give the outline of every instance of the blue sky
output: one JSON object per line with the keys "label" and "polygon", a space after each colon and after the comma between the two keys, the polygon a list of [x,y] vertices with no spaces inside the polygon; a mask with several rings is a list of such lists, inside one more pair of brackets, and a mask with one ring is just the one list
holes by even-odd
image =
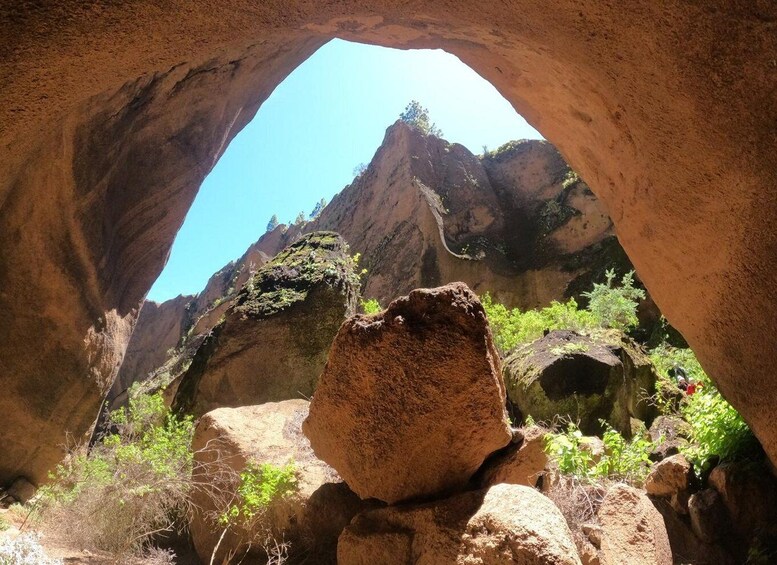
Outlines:
{"label": "blue sky", "polygon": [[320,49],[280,84],[260,109],[253,121],[238,134],[203,184],[174,243],[168,263],[147,297],[160,302],[181,294],[195,294],[203,288],[211,274],[243,254],[246,248],[260,237],[273,213],[284,223],[294,219],[301,210],[307,215],[320,198],[330,199],[352,180],[355,166],[370,161],[389,127],[412,98],[424,105],[447,140],[463,144],[475,153],[481,153],[483,144],[492,149],[511,139],[541,138],[540,134],[525,122],[495,88],[452,55],[439,50],[403,51],[334,40]]}

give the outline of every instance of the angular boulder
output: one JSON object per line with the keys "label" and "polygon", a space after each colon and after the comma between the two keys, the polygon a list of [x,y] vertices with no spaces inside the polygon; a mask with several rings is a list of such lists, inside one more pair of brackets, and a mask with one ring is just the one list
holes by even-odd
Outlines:
{"label": "angular boulder", "polygon": [[514,439],[512,444],[486,462],[482,470],[483,476],[481,483],[483,487],[499,484],[513,484],[534,487],[544,470],[548,460],[544,447],[544,440],[547,430],[538,426],[530,426],[519,431],[521,436]]}
{"label": "angular boulder", "polygon": [[498,367],[499,360],[481,303],[462,282],[433,289],[418,289],[392,303],[385,312],[370,316],[355,316],[346,321],[335,338],[303,429],[317,455],[332,466],[361,498],[374,497],[389,503],[447,493],[463,487],[490,454],[510,443],[511,436],[506,412],[504,387]]}
{"label": "angular boulder", "polygon": [[683,455],[677,454],[662,460],[653,465],[645,481],[645,489],[648,495],[663,497],[670,497],[688,489],[691,470],[691,465]]}
{"label": "angular boulder", "polygon": [[325,363],[329,347],[343,320],[355,312],[358,294],[358,282],[347,244],[340,236],[332,232],[316,232],[305,236],[287,248],[259,270],[244,286],[220,323],[216,325],[198,349],[188,369],[181,377],[174,400],[174,409],[198,416],[218,407],[251,405],[311,396]]}
{"label": "angular boulder", "polygon": [[566,330],[557,330],[531,343],[514,349],[506,358],[503,371],[509,399],[524,415],[530,415],[535,421],[550,421],[560,415],[579,422],[580,429],[586,434],[596,435],[603,431],[599,420],[604,420],[621,433],[630,437],[632,433],[631,419],[651,420],[656,411],[646,400],[655,390],[656,374],[649,359],[636,343],[615,330],[589,336]]}
{"label": "angular boulder", "polygon": [[442,501],[415,506],[391,507],[363,513],[356,517],[340,536],[337,553],[338,565],[410,565],[419,563],[438,564],[506,564],[579,565],[580,561],[569,529],[561,513],[550,500],[535,490],[524,486],[500,484],[485,490],[467,492]]}
{"label": "angular boulder", "polygon": [[600,556],[602,563],[609,565],[627,564],[632,565],[672,565],[673,559],[668,536],[662,516],[643,492],[624,484],[617,484],[608,491],[597,513],[602,529],[601,551]]}
{"label": "angular boulder", "polygon": [[257,534],[256,528],[250,531],[239,524],[229,528],[219,544],[224,527],[218,520],[237,491],[239,474],[250,464],[271,464],[279,468],[293,462],[296,475],[296,491],[281,504],[273,506],[260,526],[277,537],[290,542],[292,554],[315,552],[317,563],[333,563],[336,540],[340,532],[358,512],[377,507],[374,501],[363,502],[343,484],[333,469],[315,457],[300,427],[308,412],[308,402],[304,400],[289,400],[282,402],[236,408],[221,408],[203,415],[196,428],[193,443],[195,452],[194,481],[198,486],[193,495],[195,511],[190,529],[196,551],[203,563],[208,563],[218,543],[215,562],[219,562],[229,552],[246,552],[248,540]]}
{"label": "angular boulder", "polygon": [[[713,537],[707,538],[701,538],[693,525],[693,510],[690,518],[677,512],[668,498],[653,498],[653,504],[663,517],[673,555],[676,563],[706,565],[735,565],[742,562],[734,559],[731,553],[725,549],[724,545],[727,540],[727,530],[713,530],[718,533]],[[690,500],[693,501],[695,495],[691,495]],[[721,507],[724,517],[725,509]]]}
{"label": "angular boulder", "polygon": [[689,510],[690,524],[693,532],[700,540],[706,543],[713,543],[727,538],[731,528],[727,510],[719,493],[714,488],[707,488],[691,495],[689,499]]}

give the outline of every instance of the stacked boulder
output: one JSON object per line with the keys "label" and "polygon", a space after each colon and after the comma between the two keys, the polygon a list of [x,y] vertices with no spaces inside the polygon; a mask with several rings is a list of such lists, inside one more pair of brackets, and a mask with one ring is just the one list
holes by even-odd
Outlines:
{"label": "stacked boulder", "polygon": [[[392,303],[385,312],[370,316],[356,316],[345,323],[336,337],[303,428],[316,455],[333,466],[359,496],[377,498],[392,506],[359,514],[340,536],[337,555],[339,564],[482,563],[521,563],[580,564],[566,521],[551,501],[532,488],[514,484],[476,485],[476,474],[489,456],[510,446],[513,439],[505,408],[505,391],[499,368],[499,360],[483,309],[476,296],[461,282],[438,288],[416,290]],[[525,439],[515,442],[519,451]]]}
{"label": "stacked boulder", "polygon": [[[289,400],[281,402],[235,408],[219,408],[204,415],[197,425],[193,442],[195,457],[193,477],[197,487],[193,496],[194,513],[190,528],[196,551],[203,563],[222,562],[226,556],[250,554],[259,557],[265,549],[248,545],[253,539],[286,540],[295,552],[314,556],[316,563],[331,563],[339,534],[355,515],[362,511],[380,506],[378,501],[364,501],[350,491],[331,467],[314,456],[307,439],[301,432],[301,424],[307,415],[309,402],[303,400]],[[228,527],[224,522],[225,510],[235,498],[240,476],[250,464],[255,466],[267,464],[279,469],[292,464],[295,475],[293,493],[267,508],[267,517],[248,526],[239,523]]]}

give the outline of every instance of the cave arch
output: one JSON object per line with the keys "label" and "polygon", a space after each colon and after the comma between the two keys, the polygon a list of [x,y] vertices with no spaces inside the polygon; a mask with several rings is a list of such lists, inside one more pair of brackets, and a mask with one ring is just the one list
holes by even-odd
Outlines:
{"label": "cave arch", "polygon": [[777,380],[772,359],[777,351],[777,266],[777,190],[777,79],[777,7],[766,1],[633,2],[625,4],[527,0],[515,5],[417,0],[258,3],[242,0],[186,2],[185,8],[164,10],[152,0],[103,6],[67,1],[33,9],[9,0],[0,3],[0,259],[0,368],[6,393],[0,397],[0,482],[22,474],[39,481],[59,456],[64,432],[86,433],[123,354],[138,305],[163,266],[171,242],[200,183],[236,132],[247,123],[270,92],[291,70],[331,37],[401,48],[442,48],[456,55],[493,84],[533,126],[557,146],[607,206],[620,239],[642,278],[669,321],[681,330],[723,392],[748,420],[773,460],[777,460],[777,427],[771,422],[771,407],[777,403]]}

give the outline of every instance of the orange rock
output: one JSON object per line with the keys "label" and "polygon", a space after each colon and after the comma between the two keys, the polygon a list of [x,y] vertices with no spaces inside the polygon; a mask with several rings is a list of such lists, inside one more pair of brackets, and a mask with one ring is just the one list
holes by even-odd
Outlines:
{"label": "orange rock", "polygon": [[[308,411],[308,402],[304,400],[289,400],[282,402],[236,408],[221,408],[205,414],[198,423],[193,441],[195,452],[194,481],[198,486],[193,495],[195,511],[190,527],[193,542],[201,561],[208,563],[224,529],[216,518],[227,509],[222,506],[231,500],[237,487],[236,478],[249,462],[259,465],[268,463],[280,468],[293,461],[297,477],[296,490],[287,500],[270,508],[261,526],[280,539],[290,542],[292,554],[316,553],[319,563],[333,562],[335,542],[340,532],[356,513],[376,506],[375,502],[363,502],[346,488],[333,469],[314,456],[300,426]],[[216,563],[229,551],[240,553],[246,551],[248,540],[258,532],[238,526],[229,528],[219,546]],[[254,539],[254,549],[261,552]]]}
{"label": "orange rock", "polygon": [[371,316],[355,316],[345,321],[334,341],[303,429],[318,457],[332,465],[355,492],[364,498],[374,497],[389,503],[447,493],[463,487],[490,454],[508,444],[511,438],[505,407],[505,392],[498,365],[499,361],[482,307],[476,296],[463,284],[455,283],[440,288],[416,290],[392,303],[385,312]]}
{"label": "orange rock", "polygon": [[516,444],[512,444],[485,464],[483,473],[482,486],[485,487],[503,483],[534,487],[548,462],[548,458],[544,448],[544,440],[547,430],[537,426],[532,426],[522,430],[523,442]]}
{"label": "orange rock", "polygon": [[494,565],[526,564],[559,565],[581,565],[569,528],[561,513],[550,500],[535,490],[526,486],[499,484],[486,490],[466,492],[448,499],[421,505],[392,507],[362,513],[343,531],[338,543],[338,565],[410,565],[418,563],[464,565],[483,563]]}
{"label": "orange rock", "polygon": [[603,565],[672,565],[673,559],[668,537],[663,518],[644,493],[624,484],[619,484],[612,487],[607,493],[597,514],[602,528],[602,535],[600,559]]}
{"label": "orange rock", "polygon": [[672,496],[688,488],[691,469],[691,465],[682,454],[674,455],[654,464],[653,465],[645,481],[645,489],[647,494],[657,496]]}

